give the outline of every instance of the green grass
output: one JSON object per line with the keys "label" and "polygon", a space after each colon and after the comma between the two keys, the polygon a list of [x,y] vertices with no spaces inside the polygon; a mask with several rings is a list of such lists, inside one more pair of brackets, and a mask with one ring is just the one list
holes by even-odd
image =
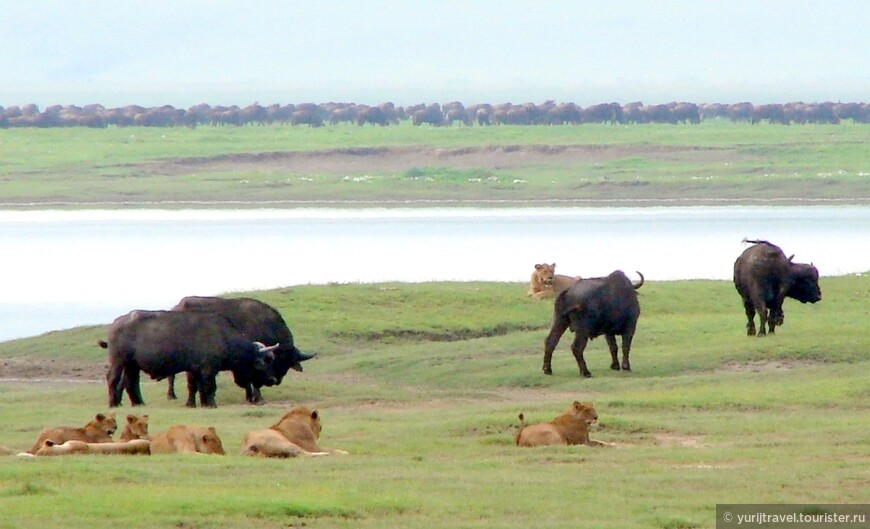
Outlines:
{"label": "green grass", "polygon": [[[163,399],[164,383],[144,382],[145,408],[118,408],[117,413],[149,413],[153,433],[177,423],[216,425],[229,454],[224,457],[75,457],[28,460],[0,456],[0,527],[39,528],[51,525],[142,528],[183,527],[419,527],[567,527],[660,528],[714,527],[715,503],[865,503],[870,467],[868,355],[870,338],[861,325],[870,315],[870,275],[821,278],[824,300],[813,306],[786,301],[786,324],[767,338],[747,338],[740,299],[728,281],[649,282],[640,290],[642,313],[633,349],[631,373],[611,372],[604,339],[595,339],[586,350],[593,379],[580,378],[565,335],[554,357],[554,377],[540,374],[541,354],[553,304],[526,299],[524,285],[516,283],[444,283],[306,286],[248,293],[277,307],[289,322],[300,347],[320,352],[300,373],[290,373],[282,386],[263,390],[269,404],[251,408],[227,375],[220,375],[217,410],[189,410]],[[44,425],[77,424],[106,409],[105,383],[48,380],[0,383],[0,445],[27,448]],[[319,408],[324,419],[322,445],[350,450],[351,456],[284,461],[253,460],[237,455],[244,432],[269,425],[289,407],[301,403]],[[615,445],[609,448],[567,447],[520,449],[511,444],[520,410],[532,421],[550,420],[576,399],[594,401],[601,420],[592,437]],[[104,351],[93,344],[106,330],[90,326],[0,344],[0,361],[64,362],[92,370],[104,363]]]}
{"label": "green grass", "polygon": [[[0,149],[5,153],[0,163],[0,201],[9,205],[46,202],[251,201],[315,202],[356,201],[388,204],[395,201],[518,201],[529,203],[563,200],[641,199],[650,200],[751,200],[775,198],[870,201],[870,161],[866,155],[870,127],[860,124],[785,126],[739,124],[713,120],[698,125],[426,127],[415,127],[407,123],[390,127],[337,126],[317,128],[287,126],[243,127],[62,129],[0,129]],[[509,145],[584,146],[621,149],[625,152],[607,157],[491,166],[453,167],[448,162],[394,169],[374,163],[364,168],[293,171],[272,165],[215,168],[192,164],[165,174],[142,165],[168,159],[213,157],[244,153],[280,153],[370,147],[413,147],[429,149],[462,149]]]}

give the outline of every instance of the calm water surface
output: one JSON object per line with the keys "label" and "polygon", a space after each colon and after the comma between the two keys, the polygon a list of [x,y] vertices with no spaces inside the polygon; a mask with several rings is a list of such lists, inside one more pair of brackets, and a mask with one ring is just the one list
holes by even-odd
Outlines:
{"label": "calm water surface", "polygon": [[615,269],[643,272],[648,280],[689,279],[731,279],[733,261],[744,248],[743,237],[769,239],[801,262],[814,262],[823,276],[870,271],[870,207],[863,206],[456,209],[268,210],[225,210],[0,211],[0,241],[4,257],[0,295],[0,341],[83,324],[103,324],[134,308],[169,308],[185,295],[205,295],[292,285],[356,282],[454,280],[527,281],[534,263],[555,262],[560,273],[588,276],[603,275]]}

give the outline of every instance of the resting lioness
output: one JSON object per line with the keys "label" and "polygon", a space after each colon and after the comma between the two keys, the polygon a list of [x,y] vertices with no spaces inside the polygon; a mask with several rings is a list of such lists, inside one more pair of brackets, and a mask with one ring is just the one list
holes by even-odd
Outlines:
{"label": "resting lioness", "polygon": [[28,452],[34,454],[43,446],[45,441],[50,439],[55,444],[61,444],[70,440],[74,440],[83,441],[89,443],[96,443],[111,442],[113,435],[117,428],[115,413],[107,414],[98,413],[94,419],[81,428],[67,427],[49,427],[42,430],[33,446]]}
{"label": "resting lioness", "polygon": [[574,445],[583,444],[591,446],[605,446],[605,443],[589,440],[589,426],[597,421],[598,416],[592,403],[582,403],[576,400],[567,411],[550,422],[525,426],[523,413],[519,413],[520,428],[515,437],[515,445],[525,447],[531,447],[549,445]]}
{"label": "resting lioness", "polygon": [[530,280],[530,287],[526,295],[535,299],[543,299],[553,297],[573,284],[574,282],[582,280],[582,276],[575,276],[573,277],[559,274],[555,274],[556,263],[549,264],[544,263],[540,264],[536,264]]}
{"label": "resting lioness", "polygon": [[55,443],[50,439],[46,439],[43,445],[33,454],[25,452],[18,455],[27,457],[40,456],[55,456],[81,454],[124,455],[150,455],[150,441],[143,439],[136,439],[124,442],[89,443],[78,440],[70,440],[63,443]]}
{"label": "resting lioness", "polygon": [[151,440],[148,432],[148,427],[149,415],[143,415],[139,417],[134,415],[128,415],[125,427],[120,437],[120,441],[127,441],[137,439]]}
{"label": "resting lioness", "polygon": [[242,454],[251,456],[285,458],[301,456],[305,457],[322,456],[333,454],[348,455],[346,451],[336,449],[322,448],[317,443],[322,428],[319,413],[304,406],[296,406],[288,412],[275,424],[268,429],[252,431],[245,435],[242,445]]}
{"label": "resting lioness", "polygon": [[214,427],[204,427],[184,425],[174,425],[166,431],[154,436],[151,442],[151,454],[172,453],[195,453],[224,455],[225,453],[222,443]]}

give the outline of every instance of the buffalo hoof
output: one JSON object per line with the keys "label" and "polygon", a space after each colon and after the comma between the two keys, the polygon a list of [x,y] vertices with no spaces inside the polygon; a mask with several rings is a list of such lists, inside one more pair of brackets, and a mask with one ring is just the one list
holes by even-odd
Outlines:
{"label": "buffalo hoof", "polygon": [[614,363],[609,367],[613,370],[618,371],[620,370],[620,367],[618,363]]}
{"label": "buffalo hoof", "polygon": [[591,372],[587,371],[579,373],[581,374],[579,375],[584,378],[591,378],[592,376]]}
{"label": "buffalo hoof", "polygon": [[547,375],[551,375],[553,374],[551,369],[546,367],[542,369],[543,373],[543,374]]}
{"label": "buffalo hoof", "polygon": [[623,371],[631,371],[631,369],[630,365],[623,365],[622,368]]}

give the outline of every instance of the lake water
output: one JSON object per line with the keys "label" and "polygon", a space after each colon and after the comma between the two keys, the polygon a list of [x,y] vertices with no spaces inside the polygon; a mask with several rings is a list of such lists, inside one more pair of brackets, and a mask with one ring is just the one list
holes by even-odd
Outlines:
{"label": "lake water", "polygon": [[106,323],[134,308],[169,308],[185,295],[203,295],[304,284],[397,281],[409,282],[450,280],[527,281],[534,263],[557,262],[557,272],[590,277],[621,269],[631,276],[638,269],[650,280],[731,278],[733,262],[744,248],[743,237],[771,240],[800,262],[814,262],[823,276],[870,271],[870,206],[820,206],[786,207],[738,206],[732,207],[446,209],[401,209],[179,210],[0,211],[0,245],[4,254],[0,295],[0,341],[81,325]]}

